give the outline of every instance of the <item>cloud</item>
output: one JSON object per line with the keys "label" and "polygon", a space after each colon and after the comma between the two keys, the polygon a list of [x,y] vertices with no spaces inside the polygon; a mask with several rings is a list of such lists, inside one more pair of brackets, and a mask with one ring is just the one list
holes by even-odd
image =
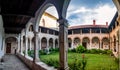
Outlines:
{"label": "cloud", "polygon": [[[98,4],[96,8],[87,8],[84,6],[82,6],[78,8],[74,7],[75,5],[69,7],[68,10],[67,17],[68,21],[70,24],[71,25],[82,25],[89,24],[93,24],[92,20],[93,21],[94,18],[96,20],[96,24],[98,24],[105,25],[107,21],[109,23],[110,23],[116,12],[116,8],[111,6],[108,4],[103,4],[105,5],[99,4],[99,7]],[[73,9],[75,10],[72,10]]]}

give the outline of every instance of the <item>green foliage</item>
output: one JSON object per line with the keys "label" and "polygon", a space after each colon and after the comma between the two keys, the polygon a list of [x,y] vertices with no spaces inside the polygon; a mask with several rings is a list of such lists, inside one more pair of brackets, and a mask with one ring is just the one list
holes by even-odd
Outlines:
{"label": "green foliage", "polygon": [[30,57],[34,57],[34,50],[30,50],[29,49],[28,54]]}
{"label": "green foliage", "polygon": [[50,48],[49,51],[51,53],[58,52],[59,50],[59,48]]}
{"label": "green foliage", "polygon": [[68,64],[70,68],[70,70],[85,70],[85,69],[87,62],[86,58],[84,57],[83,56],[82,60],[81,60],[76,57],[80,57],[77,55],[75,55],[73,61],[74,62],[68,63]]}
{"label": "green foliage", "polygon": [[45,60],[44,62],[50,66],[55,66],[53,67],[57,68],[59,67],[59,63],[58,60],[50,58],[49,60]]}
{"label": "green foliage", "polygon": [[39,50],[39,55],[46,55],[47,53],[47,52],[44,48],[43,50]]}
{"label": "green foliage", "polygon": [[68,49],[68,52],[76,52],[76,49],[74,48],[72,49]]}
{"label": "green foliage", "polygon": [[76,52],[79,53],[84,53],[86,49],[85,50],[84,46],[80,45],[78,45],[76,49]]}

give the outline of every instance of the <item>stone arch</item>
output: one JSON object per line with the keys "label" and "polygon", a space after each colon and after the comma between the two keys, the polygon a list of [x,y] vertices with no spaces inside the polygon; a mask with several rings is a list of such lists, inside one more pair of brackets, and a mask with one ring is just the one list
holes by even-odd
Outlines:
{"label": "stone arch", "polygon": [[[28,31],[33,30],[33,23],[31,22],[29,22],[33,19],[31,18],[32,19],[27,23],[26,28],[26,32],[30,32]],[[32,28],[31,29],[31,27],[32,27]]]}
{"label": "stone arch", "polygon": [[92,47],[99,48],[100,50],[100,39],[97,37],[93,37],[92,40]]}
{"label": "stone arch", "polygon": [[47,38],[45,37],[44,36],[41,40],[41,49],[43,49],[47,48]]}
{"label": "stone arch", "polygon": [[80,44],[80,38],[79,37],[75,37],[74,40],[73,44],[74,43],[73,45],[76,47]]}
{"label": "stone arch", "polygon": [[6,47],[5,50],[6,52],[4,53],[15,54],[17,52],[18,46],[18,41],[16,37],[8,37],[5,39],[5,43]]}
{"label": "stone arch", "polygon": [[90,41],[89,37],[84,37],[82,40],[82,45],[86,48],[88,48]]}
{"label": "stone arch", "polygon": [[53,38],[50,38],[49,41],[49,48],[53,48]]}
{"label": "stone arch", "polygon": [[102,49],[109,49],[109,39],[107,37],[103,37],[102,40]]}
{"label": "stone arch", "polygon": [[[39,26],[38,28],[40,20],[42,16],[42,15],[47,8],[51,6],[54,6],[55,7],[59,17],[59,19],[65,19],[66,18],[66,14],[67,10],[70,0],[57,0],[53,1],[49,0],[51,1],[45,1],[41,6],[37,12],[35,16],[37,17],[35,17],[36,19],[35,18],[36,23],[34,25],[34,30],[38,32]],[[58,3],[60,4],[57,4]]]}
{"label": "stone arch", "polygon": [[72,39],[70,38],[68,38],[68,47],[71,48],[72,46]]}
{"label": "stone arch", "polygon": [[44,3],[39,9],[36,14],[36,18],[35,16],[36,20],[35,19],[36,23],[34,25],[34,30],[38,32],[39,30],[39,23],[42,16],[46,9],[50,7],[50,6],[54,6],[56,8],[52,3]]}

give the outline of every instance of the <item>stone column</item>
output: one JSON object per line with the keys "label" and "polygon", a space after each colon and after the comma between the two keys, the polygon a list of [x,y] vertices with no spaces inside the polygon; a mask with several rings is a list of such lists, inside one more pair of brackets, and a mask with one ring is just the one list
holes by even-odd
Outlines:
{"label": "stone column", "polygon": [[53,49],[55,49],[55,40],[53,38]]}
{"label": "stone column", "polygon": [[18,43],[17,48],[18,46],[17,51],[18,52],[20,52],[20,39],[18,39]]}
{"label": "stone column", "polygon": [[92,47],[92,43],[90,39],[90,44],[89,49],[93,48]]}
{"label": "stone column", "polygon": [[60,25],[59,26],[59,56],[60,66],[59,70],[69,70],[67,60],[68,46],[68,37],[67,39],[68,34],[68,30],[67,27],[68,29],[68,24],[66,19],[59,19],[58,21]]}
{"label": "stone column", "polygon": [[34,53],[33,62],[37,62],[41,60],[39,60],[39,55],[38,42],[39,36],[39,32],[34,32],[35,41],[34,42]]}
{"label": "stone column", "polygon": [[101,48],[98,49],[102,49],[102,42],[101,39],[99,45],[100,43],[99,47]]}
{"label": "stone column", "polygon": [[31,51],[32,41],[32,40],[31,37],[29,43],[30,41],[29,45],[30,44],[29,46]]}
{"label": "stone column", "polygon": [[23,54],[23,38],[21,36],[21,44],[20,53]]}
{"label": "stone column", "polygon": [[74,48],[73,43],[74,45],[74,40],[72,40],[71,45],[72,50]]}
{"label": "stone column", "polygon": [[39,44],[39,50],[41,50],[41,39],[40,37]]}
{"label": "stone column", "polygon": [[49,54],[49,39],[47,37],[47,49],[46,47],[47,51],[47,54]]}
{"label": "stone column", "polygon": [[29,36],[25,35],[25,56],[28,56],[28,37]]}

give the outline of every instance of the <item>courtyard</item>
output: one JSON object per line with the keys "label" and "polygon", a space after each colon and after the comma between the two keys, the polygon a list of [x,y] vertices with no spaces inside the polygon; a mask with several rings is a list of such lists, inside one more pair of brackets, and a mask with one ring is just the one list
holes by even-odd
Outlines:
{"label": "courtyard", "polygon": [[[109,55],[103,54],[94,54],[86,53],[88,54],[84,54],[86,59],[87,59],[87,61],[86,65],[85,70],[118,70],[118,63],[116,62],[114,57]],[[53,66],[57,68],[59,67],[58,62],[59,64],[59,53],[57,52],[55,53],[54,53],[47,55],[42,55],[40,56],[40,60],[48,64],[49,65]],[[81,60],[82,60],[82,54],[78,53],[74,53],[70,52],[68,54],[68,64],[70,68],[70,70],[77,70],[75,69],[71,69],[75,67],[73,67],[71,68],[70,64],[74,65],[73,66],[75,65],[71,63],[74,63],[76,59]]]}

